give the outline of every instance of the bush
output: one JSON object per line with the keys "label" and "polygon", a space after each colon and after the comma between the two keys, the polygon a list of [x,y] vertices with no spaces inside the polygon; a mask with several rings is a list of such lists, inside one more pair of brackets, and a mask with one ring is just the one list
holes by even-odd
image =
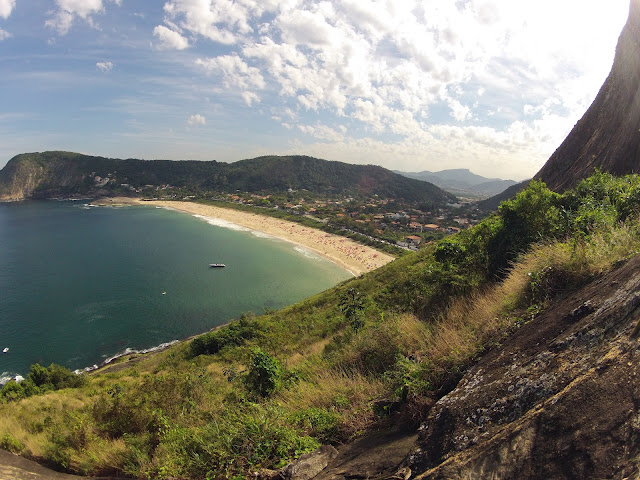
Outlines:
{"label": "bush", "polygon": [[257,321],[244,317],[239,320],[233,322],[215,331],[204,334],[197,337],[192,341],[189,348],[188,355],[192,358],[202,354],[211,355],[216,354],[222,349],[228,346],[238,346],[243,345],[246,341],[256,337],[262,332]]}
{"label": "bush", "polygon": [[284,371],[279,361],[270,355],[264,352],[259,347],[255,347],[251,349],[249,366],[246,375],[243,380],[245,386],[250,393],[262,397],[267,397],[281,387],[282,381]]}
{"label": "bush", "polygon": [[199,429],[174,428],[167,432],[157,450],[153,465],[145,470],[147,478],[165,479],[170,478],[233,478],[237,474],[241,479],[248,470],[264,468],[278,468],[284,466],[291,460],[318,447],[318,441],[310,437],[299,429],[288,425],[288,419],[279,409],[250,404],[244,408],[238,407],[227,410],[210,423]]}
{"label": "bush", "polygon": [[24,449],[24,445],[20,441],[16,439],[11,435],[5,432],[0,439],[0,448],[13,453],[18,454]]}
{"label": "bush", "polygon": [[36,363],[32,365],[26,379],[20,382],[10,381],[5,384],[0,391],[0,397],[8,401],[13,401],[50,391],[66,388],[76,388],[85,385],[87,379],[82,375],[78,375],[66,368],[56,364],[52,364],[48,367],[44,367]]}
{"label": "bush", "polygon": [[31,366],[30,371],[26,380],[31,380],[33,384],[45,391],[48,390],[56,390],[64,388],[75,388],[84,385],[86,380],[84,376],[76,374],[70,370],[62,366],[56,364],[52,364],[48,367],[43,367],[37,363]]}
{"label": "bush", "polygon": [[331,412],[323,408],[313,407],[294,413],[291,418],[293,423],[310,435],[325,443],[332,441],[336,436],[340,422],[340,416],[335,412]]}
{"label": "bush", "polygon": [[153,413],[145,406],[140,394],[135,392],[130,395],[126,395],[123,386],[116,384],[108,390],[106,395],[102,395],[96,402],[93,407],[92,414],[100,431],[104,434],[111,438],[116,438],[121,437],[126,434],[133,434],[144,433],[153,419]]}

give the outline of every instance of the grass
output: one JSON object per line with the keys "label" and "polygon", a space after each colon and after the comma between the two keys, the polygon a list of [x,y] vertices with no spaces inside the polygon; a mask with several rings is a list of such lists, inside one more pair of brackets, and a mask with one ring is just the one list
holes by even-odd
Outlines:
{"label": "grass", "polygon": [[[549,235],[537,243],[530,243],[493,277],[489,272],[501,264],[501,258],[492,265],[486,248],[498,239],[505,250],[515,237],[500,215],[478,228],[448,241],[444,248],[432,245],[290,307],[260,316],[248,316],[195,342],[184,342],[162,352],[92,374],[82,386],[0,404],[0,446],[49,463],[62,470],[91,474],[121,473],[140,478],[206,478],[242,476],[259,468],[276,468],[323,443],[340,443],[357,437],[385,419],[393,402],[400,404],[406,421],[416,424],[428,410],[424,407],[437,399],[482,352],[551,304],[640,250],[640,235],[631,215],[625,223],[616,218],[617,210],[611,209],[590,216],[598,219],[599,228],[564,230],[557,225],[560,214],[535,219]],[[363,327],[354,332],[339,306],[351,288],[361,294]],[[563,202],[568,197],[550,196],[540,187],[507,208],[510,220],[538,194],[547,202]],[[584,207],[574,207],[576,219],[584,218]],[[269,376],[265,385],[262,374]]]}

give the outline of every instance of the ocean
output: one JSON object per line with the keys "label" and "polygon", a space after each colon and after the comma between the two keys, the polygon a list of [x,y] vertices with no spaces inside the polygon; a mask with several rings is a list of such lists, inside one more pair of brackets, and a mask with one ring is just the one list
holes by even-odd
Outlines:
{"label": "ocean", "polygon": [[[259,313],[291,304],[329,288],[352,276],[349,272],[305,249],[228,223],[149,206],[93,207],[82,201],[33,201],[0,205],[0,383],[18,375],[25,376],[31,364],[57,363],[73,370],[91,368],[126,352],[147,350],[206,331],[248,312]],[[209,268],[209,263],[224,263],[226,268]]]}

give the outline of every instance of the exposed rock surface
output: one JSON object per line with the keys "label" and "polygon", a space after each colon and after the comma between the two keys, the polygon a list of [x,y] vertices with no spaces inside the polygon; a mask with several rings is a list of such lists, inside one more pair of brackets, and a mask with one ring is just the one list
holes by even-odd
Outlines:
{"label": "exposed rock surface", "polygon": [[385,429],[373,433],[340,448],[338,456],[314,480],[336,480],[382,478],[397,478],[404,480],[404,476],[396,476],[397,472],[401,469],[402,463],[413,447],[417,438],[417,434],[397,428],[389,430]]}
{"label": "exposed rock surface", "polygon": [[522,327],[497,348],[485,355],[468,371],[455,389],[435,404],[422,428],[415,452],[409,457],[408,465],[415,474],[410,478],[431,479],[564,479],[637,478],[640,449],[640,347],[636,327],[640,319],[640,256],[636,256],[627,263],[584,288]]}
{"label": "exposed rock surface", "polygon": [[553,190],[562,191],[572,187],[580,180],[594,173],[594,168],[615,174],[626,174],[640,172],[640,85],[640,0],[631,0],[629,17],[618,41],[614,63],[611,71],[593,103],[565,140],[534,178],[542,180]]}
{"label": "exposed rock surface", "polygon": [[328,464],[332,460],[339,454],[333,446],[324,445],[312,452],[303,455],[295,461],[284,468],[281,474],[283,478],[290,480],[309,480],[319,474]]}
{"label": "exposed rock surface", "polygon": [[[85,477],[70,475],[53,471],[32,461],[26,459],[22,457],[0,449],[0,480],[89,480],[90,477]],[[91,477],[92,480],[116,480],[115,478],[107,477]]]}

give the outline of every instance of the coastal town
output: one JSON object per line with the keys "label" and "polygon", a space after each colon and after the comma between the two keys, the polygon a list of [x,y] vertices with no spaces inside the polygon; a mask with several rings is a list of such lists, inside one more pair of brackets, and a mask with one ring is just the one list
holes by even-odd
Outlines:
{"label": "coastal town", "polygon": [[[127,184],[118,184],[117,188],[124,194],[139,196],[146,200],[185,201],[209,201],[222,205],[247,207],[266,215],[276,212],[289,214],[289,218],[301,217],[317,222],[319,226],[334,232],[339,231],[365,237],[373,241],[406,249],[414,250],[425,244],[459,232],[479,222],[483,215],[471,200],[458,199],[457,203],[448,203],[444,205],[418,204],[379,198],[375,195],[359,197],[338,194],[327,196],[305,190],[290,189],[286,192],[261,194],[245,192],[225,193],[197,192],[167,184],[146,186],[137,189]],[[116,177],[110,174],[106,177],[94,176],[95,185],[104,186],[110,181],[116,183]]]}

